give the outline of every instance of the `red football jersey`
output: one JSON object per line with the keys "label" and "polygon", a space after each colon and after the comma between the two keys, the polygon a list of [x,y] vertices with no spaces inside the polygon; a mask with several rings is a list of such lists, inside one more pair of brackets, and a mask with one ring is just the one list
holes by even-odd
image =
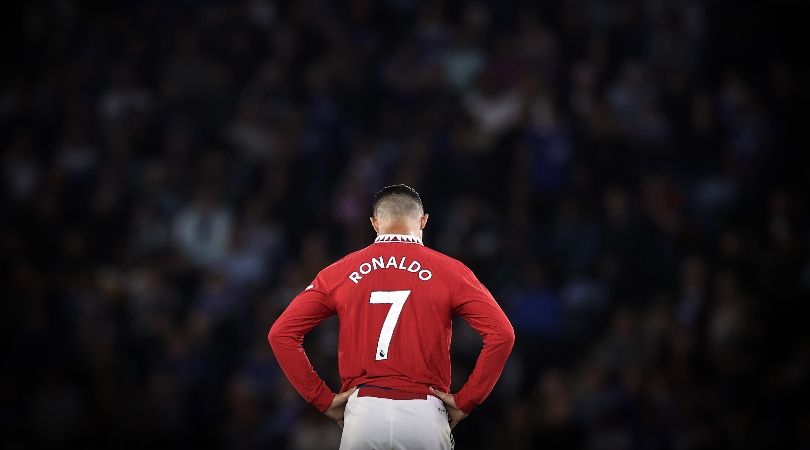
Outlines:
{"label": "red football jersey", "polygon": [[452,258],[423,246],[419,238],[403,235],[379,235],[371,246],[350,254],[322,270],[305,290],[295,298],[270,329],[268,338],[281,368],[299,393],[321,411],[326,411],[335,395],[313,369],[302,347],[304,335],[329,316],[337,313],[339,320],[338,362],[343,391],[361,383],[427,395],[429,386],[447,392],[451,381],[450,349],[451,335],[451,320],[455,315],[462,316],[483,338],[483,349],[468,380],[455,396],[456,405],[467,414],[488,396],[500,375],[514,342],[514,331],[506,316],[491,294],[465,265]]}

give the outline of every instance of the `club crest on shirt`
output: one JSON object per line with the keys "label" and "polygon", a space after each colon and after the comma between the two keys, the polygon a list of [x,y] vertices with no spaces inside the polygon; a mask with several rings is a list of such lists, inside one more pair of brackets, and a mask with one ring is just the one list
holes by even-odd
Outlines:
{"label": "club crest on shirt", "polygon": [[405,271],[416,274],[421,281],[429,281],[432,277],[432,272],[427,269],[423,269],[422,265],[419,261],[415,260],[408,261],[407,257],[403,256],[398,260],[393,255],[386,260],[383,256],[371,258],[370,261],[360,264],[357,270],[349,274],[349,279],[357,285],[363,277],[375,270],[382,269],[396,269]]}

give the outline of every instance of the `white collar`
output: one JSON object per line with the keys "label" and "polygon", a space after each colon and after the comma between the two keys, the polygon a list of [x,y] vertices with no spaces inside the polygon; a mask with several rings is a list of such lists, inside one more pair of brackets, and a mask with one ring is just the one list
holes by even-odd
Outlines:
{"label": "white collar", "polygon": [[415,236],[410,235],[394,234],[383,234],[377,236],[374,241],[376,243],[398,242],[405,243],[413,243],[421,245],[424,245],[421,239]]}

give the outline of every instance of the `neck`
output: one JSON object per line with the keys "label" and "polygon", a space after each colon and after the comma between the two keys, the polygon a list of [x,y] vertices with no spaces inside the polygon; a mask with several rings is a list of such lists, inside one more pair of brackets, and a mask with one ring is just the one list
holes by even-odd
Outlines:
{"label": "neck", "polygon": [[422,231],[406,224],[400,223],[393,223],[387,225],[384,227],[380,227],[378,231],[378,235],[392,234],[407,235],[413,236],[422,239]]}

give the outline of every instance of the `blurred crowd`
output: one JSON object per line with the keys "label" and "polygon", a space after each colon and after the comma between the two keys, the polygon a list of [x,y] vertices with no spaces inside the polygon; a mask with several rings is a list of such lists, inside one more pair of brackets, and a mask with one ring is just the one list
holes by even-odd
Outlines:
{"label": "blurred crowd", "polygon": [[[56,0],[32,3],[6,18],[16,44],[9,50],[0,99],[1,158],[0,249],[2,256],[4,363],[0,378],[0,437],[4,448],[153,448],[336,449],[341,430],[300,399],[280,372],[266,341],[267,330],[279,313],[322,267],[374,239],[369,223],[371,194],[386,184],[408,183],[421,193],[430,217],[425,244],[466,262],[495,295],[514,323],[519,341],[491,398],[454,431],[460,449],[623,449],[810,448],[810,306],[809,158],[799,106],[808,99],[807,75],[789,44],[802,2],[556,0],[545,2],[372,0],[75,2]],[[313,364],[336,390],[336,319],[330,319],[304,341]],[[482,341],[463,321],[457,321],[453,345],[453,391],[465,381]]]}

